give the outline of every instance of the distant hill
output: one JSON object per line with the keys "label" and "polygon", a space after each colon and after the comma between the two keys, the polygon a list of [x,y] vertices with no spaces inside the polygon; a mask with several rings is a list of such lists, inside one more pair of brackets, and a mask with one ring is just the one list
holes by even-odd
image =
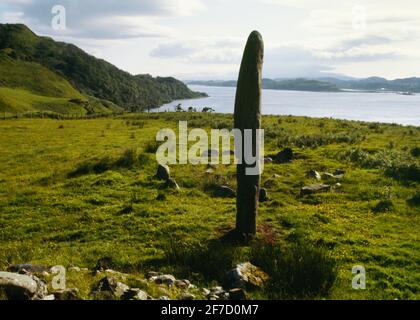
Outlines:
{"label": "distant hill", "polygon": [[[415,77],[402,79],[390,80],[378,77],[372,77],[364,79],[353,79],[349,80],[339,79],[332,77],[321,77],[323,78],[311,79],[302,78],[292,79],[263,79],[262,84],[264,89],[283,90],[311,91],[318,92],[336,92],[348,90],[372,91],[377,92],[384,91],[401,92],[420,93],[420,78]],[[209,80],[211,81],[187,81],[188,84],[209,86],[232,87],[236,87],[236,80],[227,81]]]}
{"label": "distant hill", "polygon": [[[288,79],[276,80],[264,78],[262,82],[263,89],[281,90],[302,91],[325,92],[339,92],[340,90],[335,84],[328,82],[318,80],[301,78],[295,79]],[[231,87],[236,87],[237,82],[232,80],[233,81],[216,81],[212,80],[210,81],[188,81],[187,84],[200,85],[210,86]]]}
{"label": "distant hill", "polygon": [[153,77],[149,75],[132,75],[119,69],[106,61],[93,57],[74,45],[58,42],[46,37],[39,37],[23,24],[0,24],[0,111],[50,110],[60,112],[85,111],[89,113],[120,110],[137,111],[156,107],[176,99],[183,99],[199,97],[205,94],[191,91],[185,84],[173,78]]}
{"label": "distant hill", "polygon": [[351,80],[342,80],[331,77],[326,78],[320,78],[319,80],[325,81],[334,84],[341,89],[363,90],[372,91],[381,91],[381,90],[401,92],[407,92],[420,93],[420,78],[415,77],[402,79],[388,80],[384,78],[378,77],[371,77],[363,79]]}

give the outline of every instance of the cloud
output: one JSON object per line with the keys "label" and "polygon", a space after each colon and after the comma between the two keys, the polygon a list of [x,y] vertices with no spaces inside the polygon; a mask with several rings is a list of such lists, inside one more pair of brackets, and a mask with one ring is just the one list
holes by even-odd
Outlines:
{"label": "cloud", "polygon": [[[144,37],[157,37],[166,36],[170,33],[168,29],[162,28],[156,20],[161,17],[190,15],[204,8],[201,0],[126,0],[122,1],[114,0],[62,0],[58,3],[66,9],[66,30],[58,32],[51,28],[52,15],[51,10],[57,4],[57,0],[21,0],[17,1],[3,0],[2,5],[8,9],[9,15],[19,14],[19,18],[13,20],[28,24],[36,31],[40,31],[49,35],[67,36],[80,38],[105,39]],[[7,17],[2,18],[7,21]]]}

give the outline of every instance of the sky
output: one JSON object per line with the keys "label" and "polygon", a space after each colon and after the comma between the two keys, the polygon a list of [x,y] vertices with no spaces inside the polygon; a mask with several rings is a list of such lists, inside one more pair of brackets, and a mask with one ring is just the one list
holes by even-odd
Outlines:
{"label": "sky", "polygon": [[[244,46],[250,31],[257,30],[262,34],[265,44],[264,77],[274,78],[301,77],[320,77],[334,75],[357,77],[379,76],[391,79],[420,75],[420,1],[416,0],[288,0],[68,0],[0,0],[0,23],[24,23],[39,35],[49,36],[56,40],[73,43],[94,56],[107,60],[120,68],[133,74],[151,74],[155,76],[173,76],[185,80],[236,79]],[[65,19],[59,19],[63,14],[65,8]],[[58,5],[59,11],[51,10]]]}

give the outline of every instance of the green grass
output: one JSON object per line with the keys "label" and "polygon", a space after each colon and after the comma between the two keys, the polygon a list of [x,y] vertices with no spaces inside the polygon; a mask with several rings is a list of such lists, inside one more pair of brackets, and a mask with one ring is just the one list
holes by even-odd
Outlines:
{"label": "green grass", "polygon": [[[256,255],[253,247],[222,246],[222,251],[214,250],[213,244],[235,224],[235,199],[213,197],[210,186],[223,183],[235,187],[235,165],[219,165],[213,175],[206,174],[206,165],[171,165],[171,173],[181,187],[179,191],[162,189],[163,183],[153,179],[157,166],[154,156],[156,132],[162,128],[177,128],[177,120],[189,120],[191,127],[231,126],[232,121],[229,115],[160,113],[131,115],[108,119],[77,120],[25,119],[0,121],[0,269],[4,271],[10,264],[21,263],[90,267],[94,267],[98,258],[111,257],[114,269],[140,275],[149,270],[173,272],[178,276],[187,277],[202,285],[210,285],[220,280],[222,273],[237,262],[251,260],[265,269],[274,279],[267,287],[250,293],[252,298],[282,298],[371,299],[420,299],[420,240],[420,210],[418,206],[419,181],[413,177],[389,174],[387,168],[405,168],[407,162],[418,171],[420,159],[410,152],[420,144],[420,128],[301,117],[264,117],[263,124],[269,134],[266,138],[266,155],[275,154],[283,147],[293,147],[297,159],[285,164],[266,164],[261,183],[268,189],[270,200],[260,204],[258,220],[258,238],[275,244],[269,260]],[[300,197],[300,187],[315,182],[305,175],[311,169],[332,172],[337,169],[347,170],[340,189],[327,193]],[[377,158],[384,151],[393,164],[367,165],[348,156],[356,148]],[[356,264],[366,267],[367,289],[358,291],[351,289],[352,269]],[[73,278],[87,296],[94,279],[88,275]],[[320,274],[326,281],[303,284],[287,280],[292,274],[303,280],[308,271],[312,280]],[[272,266],[272,261],[280,261],[278,266],[290,266],[289,272]],[[172,250],[174,242],[179,244],[180,251]],[[303,263],[298,257],[306,252]]]}

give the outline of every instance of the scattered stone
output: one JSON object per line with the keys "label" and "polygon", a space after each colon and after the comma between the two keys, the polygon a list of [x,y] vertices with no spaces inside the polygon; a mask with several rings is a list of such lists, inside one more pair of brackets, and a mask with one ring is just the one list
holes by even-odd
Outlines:
{"label": "scattered stone", "polygon": [[326,172],[322,174],[322,179],[326,180],[330,179],[334,179],[334,175],[330,173]]}
{"label": "scattered stone", "polygon": [[189,288],[191,284],[189,280],[183,279],[185,280],[176,280],[174,283],[176,287],[180,288],[185,289]]}
{"label": "scattered stone", "polygon": [[305,186],[301,188],[301,195],[313,194],[323,192],[327,192],[331,190],[331,186],[330,185],[322,184],[313,184],[311,185]]}
{"label": "scattered stone", "polygon": [[170,170],[168,166],[166,165],[159,165],[157,171],[156,175],[154,176],[158,179],[167,181],[170,177]]}
{"label": "scattered stone", "polygon": [[208,296],[208,300],[214,300],[212,301],[219,300],[219,297],[217,295],[211,294]]}
{"label": "scattered stone", "polygon": [[178,295],[178,300],[194,300],[195,298],[195,296],[193,294],[189,293],[182,293],[179,297]]}
{"label": "scattered stone", "polygon": [[149,279],[157,284],[163,284],[168,286],[172,286],[175,282],[176,280],[174,276],[173,275],[165,274],[163,275],[154,276]]}
{"label": "scattered stone", "polygon": [[281,151],[275,156],[275,160],[279,163],[287,163],[292,161],[294,157],[294,155],[293,150],[290,148],[286,148]]}
{"label": "scattered stone", "polygon": [[41,274],[45,272],[49,272],[51,268],[44,266],[35,265],[29,264],[17,264],[9,267],[8,270],[10,272],[22,274],[30,274],[37,273]]}
{"label": "scattered stone", "polygon": [[210,174],[214,173],[214,170],[210,168],[211,169],[207,169],[205,172],[206,174]]}
{"label": "scattered stone", "polygon": [[266,189],[264,188],[260,188],[259,196],[259,200],[260,202],[264,202],[268,200],[269,200],[268,195],[268,193]]}
{"label": "scattered stone", "polygon": [[126,291],[130,289],[128,286],[123,283],[119,282],[115,277],[110,277],[108,276],[100,280],[97,286],[97,291],[100,292],[108,291],[112,293],[115,297],[120,298],[125,292]]}
{"label": "scattered stone", "polygon": [[245,290],[241,288],[234,288],[229,291],[229,294],[230,300],[247,300],[247,296]]}
{"label": "scattered stone", "polygon": [[206,288],[202,288],[201,290],[203,295],[207,297],[208,296],[210,295],[210,290]]}
{"label": "scattered stone", "polygon": [[280,178],[281,176],[277,174],[273,174],[273,176],[271,177],[276,178]]}
{"label": "scattered stone", "polygon": [[338,183],[334,184],[333,188],[335,189],[339,189],[343,186],[342,185],[341,183]]}
{"label": "scattered stone", "polygon": [[227,186],[218,186],[213,194],[217,197],[231,198],[235,198],[236,196],[236,192],[231,188]]}
{"label": "scattered stone", "polygon": [[169,300],[171,299],[167,296],[161,296],[156,300]]}
{"label": "scattered stone", "polygon": [[333,174],[336,176],[339,175],[344,175],[346,173],[344,169],[339,169],[335,170]]}
{"label": "scattered stone", "polygon": [[47,285],[42,281],[38,278],[32,275],[26,275],[8,272],[0,272],[0,289],[4,289],[7,297],[11,300],[39,300],[44,298],[48,294],[47,289]]}
{"label": "scattered stone", "polygon": [[53,293],[55,297],[55,300],[80,300],[78,293],[79,293],[78,289],[74,288],[70,288],[72,289],[67,289],[59,291]]}
{"label": "scattered stone", "polygon": [[222,287],[218,286],[210,289],[210,293],[207,295],[207,299],[212,300],[228,300],[229,298],[229,293],[225,291]]}
{"label": "scattered stone", "polygon": [[137,288],[131,288],[124,292],[122,296],[121,297],[122,300],[148,300],[148,296],[147,293]]}
{"label": "scattered stone", "polygon": [[56,299],[55,298],[54,294],[49,294],[51,295],[48,295],[42,298],[41,300],[47,300],[51,301]]}
{"label": "scattered stone", "polygon": [[237,266],[226,274],[226,283],[229,288],[251,288],[260,287],[268,280],[269,276],[262,270],[258,266],[253,265],[249,262],[245,262],[237,265]]}
{"label": "scattered stone", "polygon": [[310,170],[308,173],[308,177],[313,178],[315,178],[317,180],[321,180],[321,176],[319,172],[315,170]]}
{"label": "scattered stone", "polygon": [[265,157],[267,158],[264,158],[264,163],[273,163],[273,159],[269,157]]}

